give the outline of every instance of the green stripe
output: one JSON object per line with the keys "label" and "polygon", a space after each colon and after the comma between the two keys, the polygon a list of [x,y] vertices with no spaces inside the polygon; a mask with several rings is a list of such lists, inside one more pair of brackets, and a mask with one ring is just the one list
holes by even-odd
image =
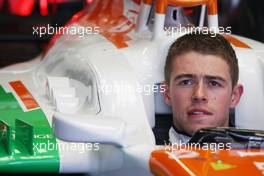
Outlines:
{"label": "green stripe", "polygon": [[0,172],[50,172],[55,173],[59,172],[59,153],[56,147],[56,139],[52,130],[45,115],[41,109],[37,109],[26,112],[23,111],[18,102],[12,93],[6,93],[1,85],[0,87]]}

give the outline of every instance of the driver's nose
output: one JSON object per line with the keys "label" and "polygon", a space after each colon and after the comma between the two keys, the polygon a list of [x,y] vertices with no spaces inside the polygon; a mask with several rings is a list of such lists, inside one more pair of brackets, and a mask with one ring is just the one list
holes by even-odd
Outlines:
{"label": "driver's nose", "polygon": [[206,85],[204,85],[202,81],[199,81],[196,85],[195,87],[194,85],[192,96],[191,98],[193,103],[206,103],[208,102],[208,98],[206,92]]}

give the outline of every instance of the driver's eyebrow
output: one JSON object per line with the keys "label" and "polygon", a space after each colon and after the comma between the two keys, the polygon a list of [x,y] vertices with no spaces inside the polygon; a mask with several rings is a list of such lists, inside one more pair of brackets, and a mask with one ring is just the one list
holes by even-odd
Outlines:
{"label": "driver's eyebrow", "polygon": [[[218,80],[222,82],[227,82],[225,79],[220,76],[210,75],[205,75],[204,77],[208,80]],[[193,78],[196,76],[192,74],[180,74],[178,75],[174,78],[174,81],[184,78]]]}
{"label": "driver's eyebrow", "polygon": [[220,76],[204,75],[206,76],[204,77],[208,80],[218,80],[223,82],[227,82],[225,79]]}
{"label": "driver's eyebrow", "polygon": [[194,78],[194,75],[192,74],[181,74],[177,75],[174,79],[174,81],[184,78]]}

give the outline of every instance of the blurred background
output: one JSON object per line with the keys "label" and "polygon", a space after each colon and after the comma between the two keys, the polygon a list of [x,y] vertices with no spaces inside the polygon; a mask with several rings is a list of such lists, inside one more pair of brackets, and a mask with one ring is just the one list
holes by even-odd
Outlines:
{"label": "blurred background", "polygon": [[39,38],[37,35],[32,35],[33,31],[33,27],[38,27],[50,25],[53,26],[63,26],[73,15],[79,11],[85,6],[91,2],[91,0],[0,0],[0,68],[14,63],[26,61],[32,59],[41,53],[48,43],[52,36],[47,34]]}
{"label": "blurred background", "polygon": [[[52,35],[47,34],[41,37],[36,35],[32,35],[33,31],[32,27],[38,27],[50,25],[59,27],[64,25],[71,17],[74,14],[89,4],[94,0],[0,0],[0,68],[14,63],[26,61],[32,59],[41,53],[48,43],[52,36]],[[219,18],[219,25],[224,27],[228,26],[232,26],[232,33],[240,35],[264,42],[264,0],[256,0],[252,1],[248,0],[218,0]],[[198,18],[198,13],[196,13]]]}

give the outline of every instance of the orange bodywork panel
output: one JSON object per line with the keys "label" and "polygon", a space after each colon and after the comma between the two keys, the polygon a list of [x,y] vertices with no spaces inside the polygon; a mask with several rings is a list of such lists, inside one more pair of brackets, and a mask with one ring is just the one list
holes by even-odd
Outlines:
{"label": "orange bodywork panel", "polygon": [[124,48],[128,46],[127,41],[131,40],[131,39],[128,35],[128,33],[135,29],[136,14],[135,18],[128,19],[124,14],[124,1],[122,0],[104,0],[102,1],[96,1],[94,2],[92,7],[88,9],[87,15],[86,15],[79,20],[79,23],[83,26],[95,26],[100,28],[100,33],[118,48]]}
{"label": "orange bodywork panel", "polygon": [[156,12],[159,13],[165,14],[166,13],[166,9],[168,5],[171,5],[185,7],[197,6],[198,5],[206,4],[208,8],[208,14],[211,15],[216,15],[217,13],[217,0],[158,0],[156,1],[157,5],[156,8]]}
{"label": "orange bodywork panel", "polygon": [[151,171],[154,175],[161,176],[220,176],[248,175],[252,175],[256,176],[264,174],[264,150],[217,150],[213,152],[209,150],[197,150],[157,150],[151,153],[150,163],[150,167]]}

